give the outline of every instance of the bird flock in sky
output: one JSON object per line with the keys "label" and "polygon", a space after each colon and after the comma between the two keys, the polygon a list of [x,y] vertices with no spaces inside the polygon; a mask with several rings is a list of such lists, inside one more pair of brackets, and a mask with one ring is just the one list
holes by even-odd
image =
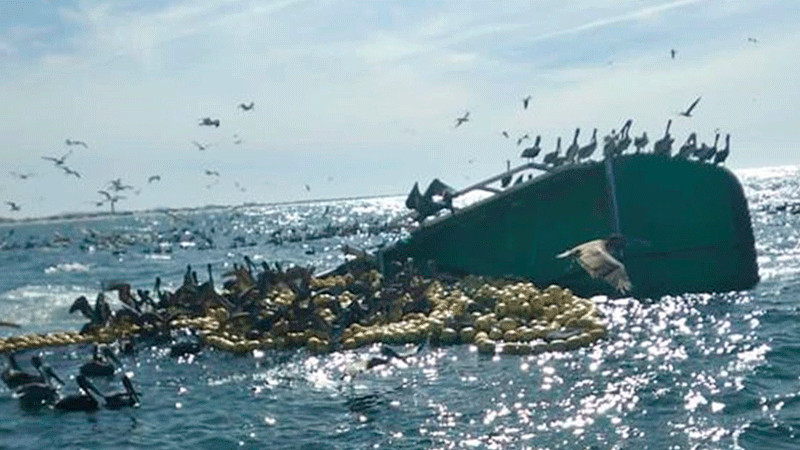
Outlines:
{"label": "bird flock in sky", "polygon": [[[119,201],[127,198],[123,193],[129,190],[138,195],[142,190],[130,184],[126,184],[120,177],[112,180],[96,191],[100,196],[99,200],[91,202],[97,207],[108,205],[111,213],[115,213],[115,206]],[[80,147],[86,150],[90,148],[86,141],[68,138],[63,143],[69,149],[61,156],[41,156],[42,160],[50,162],[55,169],[61,170],[64,175],[68,177],[82,178],[81,173],[67,164],[67,160],[73,155],[73,148]],[[208,189],[219,183],[220,174],[217,170],[205,169],[203,174],[213,180],[204,187]],[[204,117],[199,120],[198,126],[220,128],[221,122],[219,118]],[[28,180],[36,176],[36,172],[9,171],[9,175],[19,180]],[[18,212],[22,210],[22,203],[6,199],[5,203],[11,212]],[[252,101],[248,103],[240,103],[236,108],[245,113],[253,111],[256,103]],[[214,145],[193,140],[191,142],[198,151],[206,151]],[[158,174],[152,174],[147,179],[147,184],[161,181],[162,177]],[[240,145],[243,141],[238,133],[233,135],[233,144]],[[237,190],[241,192],[247,191],[238,181],[234,183]],[[307,184],[305,190],[310,190]]]}

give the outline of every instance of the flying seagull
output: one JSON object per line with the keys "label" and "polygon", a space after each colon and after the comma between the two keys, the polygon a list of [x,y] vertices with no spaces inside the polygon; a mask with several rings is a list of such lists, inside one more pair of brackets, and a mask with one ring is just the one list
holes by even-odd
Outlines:
{"label": "flying seagull", "polygon": [[459,117],[455,119],[456,121],[455,128],[459,127],[462,124],[468,121],[469,121],[469,111],[466,111],[463,117]]}
{"label": "flying seagull", "polygon": [[67,146],[71,146],[78,145],[88,149],[88,146],[85,141],[67,139],[66,138],[65,143]]}
{"label": "flying seagull", "polygon": [[254,102],[251,101],[249,104],[241,103],[237,106],[244,111],[249,111],[253,110],[254,106]]}
{"label": "flying seagull", "polygon": [[41,157],[42,159],[52,161],[56,166],[60,166],[64,164],[66,159],[71,155],[72,151],[69,151],[69,152],[59,158],[52,157],[48,156],[43,156]]}
{"label": "flying seagull", "polygon": [[205,172],[205,175],[210,176],[215,176],[219,177],[220,175],[218,171],[206,169],[204,172]]}
{"label": "flying seagull", "polygon": [[626,272],[625,266],[613,256],[612,252],[622,248],[625,242],[624,238],[619,235],[613,235],[606,239],[597,239],[579,245],[556,256],[556,258],[565,258],[572,257],[587,271],[592,278],[602,278],[623,295],[631,290],[633,286]]}
{"label": "flying seagull", "polygon": [[527,109],[529,105],[529,103],[532,97],[529,95],[522,99],[524,109]]}
{"label": "flying seagull", "polygon": [[700,95],[685,111],[679,112],[680,117],[681,116],[688,117],[692,117],[692,112],[701,99]]}
{"label": "flying seagull", "polygon": [[212,126],[219,127],[220,125],[220,120],[218,119],[212,119],[208,117],[206,117],[198,120],[200,120],[199,126]]}
{"label": "flying seagull", "polygon": [[160,175],[153,175],[148,178],[148,183],[151,183],[155,181],[160,181],[161,179]]}
{"label": "flying seagull", "polygon": [[7,201],[5,202],[8,206],[9,205],[11,211],[19,211],[21,208],[22,207],[18,204],[12,201]]}

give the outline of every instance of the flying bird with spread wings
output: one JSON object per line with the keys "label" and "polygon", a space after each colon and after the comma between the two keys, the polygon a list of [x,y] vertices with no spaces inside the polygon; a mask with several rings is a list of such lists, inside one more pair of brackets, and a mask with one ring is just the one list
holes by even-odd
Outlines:
{"label": "flying bird with spread wings", "polygon": [[78,140],[66,139],[64,143],[68,146],[76,146],[74,145],[82,146],[88,149],[88,145],[83,141]]}
{"label": "flying bird with spread wings", "polygon": [[241,103],[238,106],[238,108],[242,109],[244,111],[250,111],[254,109],[254,102],[251,101],[249,104]]}
{"label": "flying bird with spread wings", "polygon": [[203,151],[204,151],[212,145],[210,144],[204,144],[196,141],[192,141],[192,143],[196,146],[198,150]]}
{"label": "flying bird with spread wings", "polygon": [[602,278],[622,294],[629,292],[633,286],[628,276],[624,265],[611,254],[622,249],[626,243],[623,236],[613,235],[606,239],[598,239],[583,243],[556,256],[556,258],[574,258],[582,268],[586,270],[592,278]]}
{"label": "flying bird with spread wings", "polygon": [[32,177],[36,174],[34,173],[21,173],[13,171],[10,171],[9,174],[17,178],[22,180],[26,180],[31,177]]}
{"label": "flying bird with spread wings", "polygon": [[4,202],[8,205],[9,205],[11,211],[20,211],[21,207],[20,205],[12,201],[8,201]]}
{"label": "flying bird with spread wings", "polygon": [[701,99],[701,97],[699,97],[684,111],[677,113],[681,116],[688,117],[692,117],[692,112],[697,105]]}
{"label": "flying bird with spread wings", "polygon": [[65,162],[68,157],[72,154],[72,151],[69,151],[69,152],[63,155],[59,158],[48,156],[43,156],[41,157],[42,159],[51,161],[57,166],[62,166]]}
{"label": "flying bird with spread wings", "polygon": [[207,117],[200,119],[199,126],[213,126],[218,128],[220,125],[220,120],[218,119],[211,119],[210,117]]}
{"label": "flying bird with spread wings", "polygon": [[66,176],[74,175],[77,178],[81,178],[81,177],[80,173],[75,170],[72,169],[65,165],[60,165],[62,166],[59,166],[64,172]]}
{"label": "flying bird with spread wings", "polygon": [[469,111],[466,111],[464,115],[464,116],[456,118],[456,122],[454,127],[456,128],[463,124],[464,123],[469,121]]}
{"label": "flying bird with spread wings", "polygon": [[160,175],[153,175],[148,178],[148,183],[151,183],[155,181],[160,181],[161,179]]}
{"label": "flying bird with spread wings", "polygon": [[522,99],[524,109],[528,109],[529,104],[532,97],[529,95]]}

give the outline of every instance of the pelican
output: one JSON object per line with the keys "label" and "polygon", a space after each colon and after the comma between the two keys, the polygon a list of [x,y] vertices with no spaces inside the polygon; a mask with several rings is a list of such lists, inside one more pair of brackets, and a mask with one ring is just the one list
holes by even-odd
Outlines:
{"label": "pelican", "polygon": [[677,52],[675,49],[671,49],[670,51],[671,57],[671,59],[675,59]]}
{"label": "pelican", "polygon": [[60,167],[64,172],[66,176],[73,175],[77,178],[81,178],[81,177],[80,173],[72,169],[65,165],[61,165]]}
{"label": "pelican", "polygon": [[565,158],[566,162],[570,163],[574,163],[577,157],[580,148],[577,142],[580,131],[580,128],[576,128],[573,139],[573,141],[569,147],[567,148]]}
{"label": "pelican", "polygon": [[669,133],[672,121],[670,118],[667,123],[667,124],[663,138],[655,142],[654,145],[653,153],[659,155],[670,157],[671,153],[672,144],[674,140]]}
{"label": "pelican", "polygon": [[204,172],[206,176],[214,176],[219,177],[220,175],[218,171],[206,169]]}
{"label": "pelican", "polygon": [[557,255],[558,259],[572,257],[587,271],[592,278],[602,278],[622,294],[629,292],[633,287],[628,276],[624,265],[613,256],[612,253],[623,248],[625,241],[621,235],[613,235],[606,239],[597,239],[584,243]]}
{"label": "pelican", "polygon": [[508,186],[511,182],[512,178],[512,174],[510,172],[510,162],[511,161],[507,160],[507,171],[508,173],[502,178],[501,179],[501,187],[504,188],[508,187]]}
{"label": "pelican", "polygon": [[55,409],[63,411],[96,411],[100,405],[92,394],[103,396],[89,381],[84,375],[77,375],[76,381],[83,393],[67,396],[62,398],[54,404]]}
{"label": "pelican", "polygon": [[627,150],[631,143],[631,139],[629,135],[630,128],[632,124],[632,120],[628,119],[625,123],[620,131],[619,138],[615,148],[615,154],[620,155],[626,150]]}
{"label": "pelican", "polygon": [[693,131],[689,136],[684,144],[680,147],[678,152],[675,156],[675,158],[683,159],[687,159],[691,156],[695,154],[697,150],[696,139],[697,135]]}
{"label": "pelican", "polygon": [[105,407],[108,409],[119,409],[125,407],[132,407],[139,404],[139,395],[135,390],[131,381],[126,375],[122,375],[122,382],[125,388],[125,391],[102,395],[105,401]]}
{"label": "pelican", "polygon": [[692,117],[692,112],[693,110],[697,105],[701,99],[700,95],[685,111],[679,112],[680,117],[681,116],[687,117]]}
{"label": "pelican", "polygon": [[71,146],[78,145],[88,149],[88,146],[84,141],[67,139],[66,138],[65,143],[67,146]]}
{"label": "pelican", "polygon": [[645,148],[649,142],[649,139],[647,135],[646,130],[640,137],[636,137],[633,142],[634,145],[636,149],[637,154],[641,152],[643,148]]}
{"label": "pelican", "polygon": [[612,129],[610,134],[605,136],[604,137],[603,154],[605,158],[613,157],[615,154],[617,146],[618,136],[615,129]]}
{"label": "pelican", "polygon": [[503,130],[501,133],[502,136],[507,139],[510,137],[509,133],[507,131]]}
{"label": "pelican", "polygon": [[529,95],[522,99],[524,109],[527,109],[529,105],[529,103],[532,97]]}
{"label": "pelican", "polygon": [[60,379],[50,367],[43,364],[39,356],[33,356],[31,359],[33,365],[39,372],[41,380],[24,384],[18,387],[16,393],[20,400],[21,405],[25,408],[33,408],[42,406],[46,404],[51,404],[55,402],[57,398],[57,393],[56,388],[52,385],[50,380],[53,379],[63,386],[64,382]]}
{"label": "pelican", "polygon": [[21,206],[18,204],[12,201],[6,201],[6,204],[9,205],[11,211],[19,211],[21,210]]}
{"label": "pelican", "polygon": [[[8,354],[8,361],[9,363],[0,375],[0,379],[11,389],[15,389],[23,385],[43,381],[43,378],[39,375],[29,373],[22,370],[18,364],[13,354]],[[32,358],[32,362],[37,369],[36,364]]]}
{"label": "pelican", "polygon": [[525,134],[517,139],[517,146],[521,145],[522,142],[527,139],[530,139],[529,134],[525,133],[527,134]]}
{"label": "pelican", "polygon": [[212,119],[208,117],[204,117],[206,118],[198,119],[200,120],[199,125],[202,126],[213,126],[218,128],[220,125],[220,120],[218,119]]}
{"label": "pelican", "polygon": [[756,44],[758,43],[758,40],[756,38],[752,37],[748,37],[747,40],[747,41],[751,43]]}
{"label": "pelican", "polygon": [[459,127],[459,126],[468,121],[469,121],[469,111],[466,111],[463,117],[459,117],[455,119],[456,121],[455,128]]}
{"label": "pelican", "polygon": [[593,131],[592,137],[589,144],[583,147],[578,150],[578,159],[581,160],[589,158],[593,153],[596,149],[597,145],[597,137],[596,139],[597,131],[597,127]]}
{"label": "pelican", "polygon": [[720,134],[717,132],[713,146],[707,146],[704,142],[701,146],[701,148],[694,153],[700,162],[705,162],[713,158],[717,150],[717,145],[719,140]]}
{"label": "pelican", "polygon": [[537,135],[534,145],[530,147],[524,149],[520,156],[520,157],[529,159],[529,162],[536,158],[541,151],[540,143],[541,139],[541,135]]}
{"label": "pelican", "polygon": [[249,111],[253,110],[254,106],[254,102],[251,101],[249,104],[241,103],[238,106],[238,108],[242,109],[244,111]]}
{"label": "pelican", "polygon": [[552,152],[545,155],[543,160],[544,164],[549,165],[557,166],[559,163],[559,155],[561,147],[561,138],[558,136],[556,150]]}
{"label": "pelican", "polygon": [[52,161],[56,166],[60,166],[64,164],[66,160],[72,153],[71,149],[70,151],[63,155],[59,158],[47,156],[43,156],[41,157],[42,159]]}
{"label": "pelican", "polygon": [[155,181],[160,181],[161,179],[160,175],[153,175],[148,178],[148,183],[151,183]]}
{"label": "pelican", "polygon": [[100,352],[96,344],[93,350],[93,355],[92,360],[82,365],[79,370],[81,375],[87,377],[112,377],[115,371],[115,366],[110,361],[112,361],[118,365],[122,365],[113,353],[110,348],[104,346]]}
{"label": "pelican", "polygon": [[725,147],[717,152],[714,158],[713,164],[722,164],[727,158],[729,154],[729,148],[730,134],[726,134],[725,143]]}

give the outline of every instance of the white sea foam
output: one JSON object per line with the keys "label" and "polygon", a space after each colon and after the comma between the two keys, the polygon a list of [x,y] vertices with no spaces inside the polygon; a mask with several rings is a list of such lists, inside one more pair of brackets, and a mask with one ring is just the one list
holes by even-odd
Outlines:
{"label": "white sea foam", "polygon": [[90,265],[86,265],[76,262],[71,263],[63,263],[52,266],[45,268],[44,273],[49,275],[59,273],[65,272],[70,273],[85,273],[90,271]]}

